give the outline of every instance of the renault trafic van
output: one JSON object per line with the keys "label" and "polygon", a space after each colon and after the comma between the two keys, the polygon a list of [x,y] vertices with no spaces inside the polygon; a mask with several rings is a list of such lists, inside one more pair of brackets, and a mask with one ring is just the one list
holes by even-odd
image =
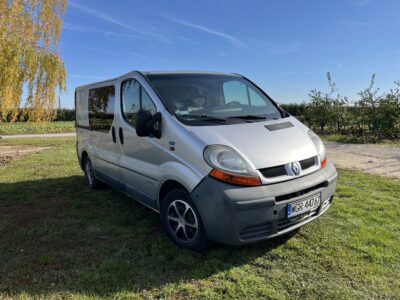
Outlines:
{"label": "renault trafic van", "polygon": [[327,159],[325,147],[318,136],[303,124],[279,107],[265,92],[244,76],[232,74],[201,72],[142,72],[134,71],[117,78],[78,87],[75,95],[77,139],[77,155],[88,185],[92,188],[97,188],[106,183],[160,213],[162,222],[170,239],[178,245],[195,250],[203,249],[209,240],[231,245],[246,244],[283,235],[314,220],[323,214],[331,205],[336,187],[337,174],[334,164]]}

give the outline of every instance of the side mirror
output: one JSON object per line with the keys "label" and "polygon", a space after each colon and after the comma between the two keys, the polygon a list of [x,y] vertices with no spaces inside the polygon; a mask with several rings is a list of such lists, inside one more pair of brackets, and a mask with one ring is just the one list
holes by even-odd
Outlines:
{"label": "side mirror", "polygon": [[149,136],[153,136],[157,138],[161,138],[161,124],[162,116],[160,112],[158,112],[153,115],[148,111],[146,110],[141,110],[137,112],[136,129],[136,134],[141,137]]}

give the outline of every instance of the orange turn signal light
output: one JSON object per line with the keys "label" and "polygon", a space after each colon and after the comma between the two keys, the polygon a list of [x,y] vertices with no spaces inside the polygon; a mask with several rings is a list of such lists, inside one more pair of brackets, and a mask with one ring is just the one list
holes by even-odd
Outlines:
{"label": "orange turn signal light", "polygon": [[322,161],[321,162],[321,168],[322,168],[326,167],[327,163],[327,158],[326,158]]}
{"label": "orange turn signal light", "polygon": [[225,172],[222,171],[217,169],[213,169],[209,174],[211,176],[222,181],[229,183],[238,185],[253,186],[259,186],[262,184],[260,178],[251,176],[243,176]]}

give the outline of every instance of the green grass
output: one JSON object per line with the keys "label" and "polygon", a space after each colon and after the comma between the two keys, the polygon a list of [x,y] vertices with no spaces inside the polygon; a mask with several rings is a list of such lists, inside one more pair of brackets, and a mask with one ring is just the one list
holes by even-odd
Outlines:
{"label": "green grass", "polygon": [[201,253],[194,253],[175,246],[166,237],[157,214],[112,189],[93,191],[86,187],[76,157],[73,139],[27,140],[2,141],[0,144],[31,144],[54,147],[46,152],[31,155],[0,168],[0,297],[21,298],[41,297],[54,299],[67,298],[87,299],[92,298],[212,298],[333,299],[400,298],[400,181],[349,171],[341,170],[335,201],[326,215],[304,227],[297,233],[286,237],[242,247],[230,247],[215,245]]}
{"label": "green grass", "polygon": [[360,144],[369,143],[386,145],[391,146],[400,146],[400,140],[379,140],[379,141],[366,137],[359,136],[349,135],[331,134],[333,135],[320,135],[323,140],[325,141],[329,141],[345,143],[351,143]]}
{"label": "green grass", "polygon": [[26,122],[4,123],[0,123],[0,135],[38,134],[49,133],[58,133],[75,132],[75,121],[58,121],[56,122]]}

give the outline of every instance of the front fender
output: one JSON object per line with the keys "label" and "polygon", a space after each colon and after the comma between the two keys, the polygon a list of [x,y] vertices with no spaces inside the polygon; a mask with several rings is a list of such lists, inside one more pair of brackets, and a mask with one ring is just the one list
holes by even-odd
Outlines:
{"label": "front fender", "polygon": [[159,200],[160,191],[164,183],[169,180],[173,180],[179,183],[184,186],[190,194],[193,190],[201,181],[208,173],[203,173],[192,168],[179,162],[168,162],[163,164],[160,168],[160,181],[158,186],[157,195],[157,208],[159,208],[160,198]]}

